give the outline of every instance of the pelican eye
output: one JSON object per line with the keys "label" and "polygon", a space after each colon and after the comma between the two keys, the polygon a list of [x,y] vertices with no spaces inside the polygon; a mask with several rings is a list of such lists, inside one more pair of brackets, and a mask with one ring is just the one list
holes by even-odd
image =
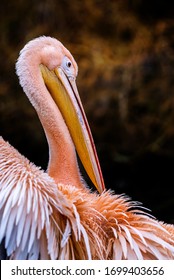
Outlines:
{"label": "pelican eye", "polygon": [[74,77],[74,70],[73,65],[70,59],[66,56],[65,56],[62,61],[62,65],[61,66],[62,68],[68,76],[69,77]]}
{"label": "pelican eye", "polygon": [[67,67],[70,68],[72,64],[71,64],[70,60],[68,63],[67,61]]}
{"label": "pelican eye", "polygon": [[72,65],[72,63],[69,58],[65,56],[63,59],[62,64],[63,69],[66,70],[70,71],[70,69]]}

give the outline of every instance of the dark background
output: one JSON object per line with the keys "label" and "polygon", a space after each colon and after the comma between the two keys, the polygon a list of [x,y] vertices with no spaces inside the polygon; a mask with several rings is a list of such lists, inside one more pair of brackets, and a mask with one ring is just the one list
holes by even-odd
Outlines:
{"label": "dark background", "polygon": [[0,18],[0,134],[34,163],[46,170],[48,158],[48,148],[43,131],[36,114],[19,85],[15,72],[15,64],[20,50],[29,40],[41,35],[49,35],[57,38],[71,51],[79,66],[79,73],[77,81],[78,87],[96,144],[107,188],[114,189],[116,193],[125,193],[135,200],[141,201],[145,207],[152,209],[152,214],[158,218],[167,222],[174,223],[174,3],[170,1],[120,0],[116,1],[88,0],[79,1],[57,0],[35,1],[9,0],[1,1]]}

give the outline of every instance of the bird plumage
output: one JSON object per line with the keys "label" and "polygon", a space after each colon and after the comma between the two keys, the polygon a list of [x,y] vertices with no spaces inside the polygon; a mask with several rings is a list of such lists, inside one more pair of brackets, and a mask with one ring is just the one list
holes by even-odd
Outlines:
{"label": "bird plumage", "polygon": [[[69,132],[64,121],[57,110],[54,102],[48,93],[37,68],[38,76],[32,72],[33,66],[28,68],[26,53],[29,58],[34,47],[37,54],[42,54],[38,60],[30,63],[38,66],[45,62],[48,67],[49,61],[46,55],[42,61],[43,52],[53,56],[56,49],[61,55],[59,60],[52,60],[50,68],[53,69],[63,61],[65,54],[69,58],[72,64],[76,65],[71,55],[60,42],[51,38],[43,37],[32,41],[23,49],[17,71],[22,85],[30,100],[37,111],[45,130],[49,144],[53,146],[52,157],[47,173],[40,169],[23,156],[0,136],[0,242],[4,248],[0,247],[0,255],[4,255],[3,251],[5,247],[7,258],[12,259],[141,259],[174,259],[174,225],[167,225],[150,216],[137,202],[133,202],[126,195],[117,195],[110,191],[104,191],[100,194],[90,191],[80,176],[76,160],[74,146]],[[53,112],[50,116],[53,120],[47,125],[44,116],[48,118],[50,105]],[[56,128],[60,130],[63,143],[58,141]],[[65,167],[65,174],[60,174],[59,166]],[[65,142],[68,152],[64,147],[62,155],[59,150]],[[77,73],[77,65],[74,69],[74,79]],[[70,159],[66,158],[69,150],[71,152]],[[75,179],[70,179],[75,171]],[[71,168],[68,175],[67,168]],[[60,118],[58,123],[55,118]],[[37,77],[41,80],[37,83]],[[45,91],[41,95],[41,89]],[[71,167],[72,161],[75,166]],[[67,165],[65,160],[69,161]]]}
{"label": "bird plumage", "polygon": [[[69,257],[73,258],[74,252],[71,247],[71,234],[77,242],[84,236],[84,240],[88,240],[87,235],[83,227],[80,223],[80,219],[77,211],[74,206],[58,188],[53,179],[47,174],[31,163],[9,144],[0,138],[0,189],[0,238],[0,243],[4,238],[6,251],[8,256],[13,259],[47,259],[66,258],[67,252]],[[90,253],[83,250],[83,257],[88,253],[90,258]],[[78,248],[80,257],[80,249],[81,245],[79,243]]]}

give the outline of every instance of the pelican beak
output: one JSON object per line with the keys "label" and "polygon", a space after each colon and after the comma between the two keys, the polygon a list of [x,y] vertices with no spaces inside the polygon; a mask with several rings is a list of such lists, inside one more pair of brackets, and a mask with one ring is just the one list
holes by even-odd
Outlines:
{"label": "pelican beak", "polygon": [[44,65],[40,65],[40,69],[46,86],[57,105],[62,115],[69,130],[72,139],[80,159],[89,177],[96,188],[100,194],[105,188],[104,182],[95,146],[91,132],[89,126],[78,92],[75,81],[75,79],[68,77],[61,67],[59,67],[51,71]]}

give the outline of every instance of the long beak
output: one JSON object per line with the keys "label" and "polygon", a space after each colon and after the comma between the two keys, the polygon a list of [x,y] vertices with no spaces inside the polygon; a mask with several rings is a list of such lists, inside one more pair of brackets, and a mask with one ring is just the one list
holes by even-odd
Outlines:
{"label": "long beak", "polygon": [[46,86],[61,112],[67,126],[78,154],[83,165],[89,177],[100,194],[105,188],[104,182],[103,178],[95,146],[85,113],[80,99],[76,85],[75,80],[67,77],[63,70],[59,67],[52,71],[48,70],[48,68],[43,65],[40,65],[41,72]]}

